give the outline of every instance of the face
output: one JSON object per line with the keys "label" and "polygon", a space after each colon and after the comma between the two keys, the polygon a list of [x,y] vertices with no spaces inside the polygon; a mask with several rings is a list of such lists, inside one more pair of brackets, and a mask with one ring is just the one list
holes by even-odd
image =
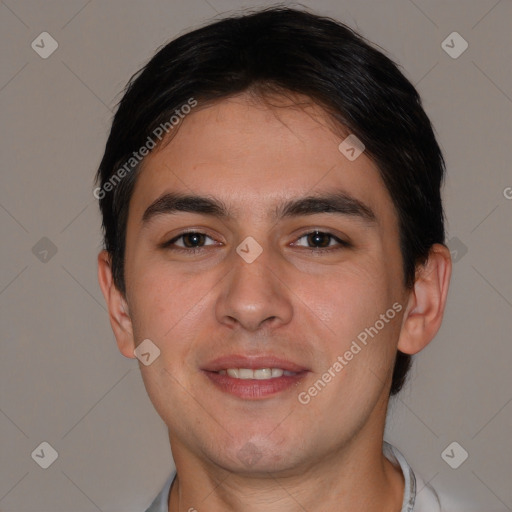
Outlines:
{"label": "face", "polygon": [[[381,437],[389,387],[406,295],[403,283],[397,219],[391,199],[373,162],[363,153],[352,162],[337,148],[343,138],[333,132],[322,110],[316,106],[270,108],[239,96],[188,114],[171,143],[146,158],[133,192],[127,226],[125,271],[127,305],[133,329],[133,345],[119,343],[124,354],[133,357],[133,348],[147,338],[159,348],[160,356],[149,366],[140,365],[148,395],[168,427],[175,459],[185,453],[235,472],[298,471],[336,454],[357,437]],[[203,201],[177,200],[173,194],[202,197]]]}

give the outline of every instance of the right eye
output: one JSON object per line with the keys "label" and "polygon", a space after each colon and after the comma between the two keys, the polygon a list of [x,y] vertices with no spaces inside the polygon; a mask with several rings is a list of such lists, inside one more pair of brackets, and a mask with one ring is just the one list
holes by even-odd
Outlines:
{"label": "right eye", "polygon": [[[196,253],[202,251],[205,247],[204,243],[207,238],[213,241],[213,239],[204,233],[196,231],[189,231],[181,234],[168,241],[163,243],[160,247],[175,251],[191,253]],[[182,239],[182,243],[181,245],[176,242]],[[216,245],[215,244],[207,244],[209,245]]]}

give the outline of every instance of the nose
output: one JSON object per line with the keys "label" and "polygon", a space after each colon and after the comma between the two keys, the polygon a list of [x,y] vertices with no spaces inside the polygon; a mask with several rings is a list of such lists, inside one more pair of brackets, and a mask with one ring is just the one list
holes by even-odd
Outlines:
{"label": "nose", "polygon": [[232,256],[234,261],[232,269],[222,281],[222,289],[216,304],[216,314],[218,321],[232,328],[238,326],[252,332],[265,327],[277,328],[290,322],[293,316],[292,295],[289,284],[287,285],[283,269],[279,269],[276,261],[271,261],[273,257],[269,249],[265,249],[252,263],[248,263],[235,252]]}

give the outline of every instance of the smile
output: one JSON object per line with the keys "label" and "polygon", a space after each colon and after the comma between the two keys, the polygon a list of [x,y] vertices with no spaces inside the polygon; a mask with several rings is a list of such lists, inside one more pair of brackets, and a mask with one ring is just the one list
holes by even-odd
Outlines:
{"label": "smile", "polygon": [[217,371],[221,375],[227,375],[230,377],[237,379],[242,379],[249,380],[247,379],[265,380],[279,378],[283,376],[293,376],[298,373],[278,368],[263,368],[259,369],[241,368],[230,368],[228,369]]}

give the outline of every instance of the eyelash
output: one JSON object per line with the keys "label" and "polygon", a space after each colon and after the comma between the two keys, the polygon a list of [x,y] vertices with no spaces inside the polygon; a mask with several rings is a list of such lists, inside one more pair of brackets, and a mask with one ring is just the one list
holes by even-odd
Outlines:
{"label": "eyelash", "polygon": [[[337,237],[333,234],[325,231],[317,230],[313,230],[300,235],[297,240],[315,234],[327,235],[331,239],[330,241],[334,240],[340,244],[336,247],[305,247],[304,249],[316,254],[336,251],[341,249],[351,247],[351,244]],[[205,247],[196,247],[188,248],[176,246],[174,244],[175,242],[186,235],[203,235],[212,240],[214,239],[203,232],[195,231],[187,231],[160,245],[162,248],[178,252],[190,254],[196,254],[205,250]]]}

